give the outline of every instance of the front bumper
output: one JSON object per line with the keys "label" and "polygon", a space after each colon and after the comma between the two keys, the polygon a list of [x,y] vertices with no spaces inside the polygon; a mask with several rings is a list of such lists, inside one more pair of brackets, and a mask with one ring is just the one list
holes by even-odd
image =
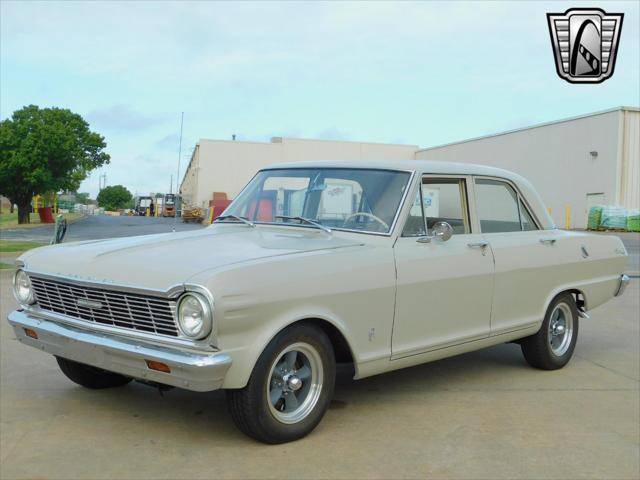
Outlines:
{"label": "front bumper", "polygon": [[621,296],[624,292],[630,281],[630,278],[625,274],[624,274],[620,276],[619,283],[618,287],[615,294],[616,297]]}
{"label": "front bumper", "polygon": [[[219,389],[232,362],[230,356],[219,353],[197,353],[138,342],[121,337],[78,328],[64,324],[31,316],[24,311],[12,311],[7,318],[12,326],[19,341],[54,355],[139,379],[173,386],[195,391],[209,391]],[[170,367],[171,374],[149,369],[146,360],[162,362]],[[37,339],[27,335],[25,329],[36,331]]]}

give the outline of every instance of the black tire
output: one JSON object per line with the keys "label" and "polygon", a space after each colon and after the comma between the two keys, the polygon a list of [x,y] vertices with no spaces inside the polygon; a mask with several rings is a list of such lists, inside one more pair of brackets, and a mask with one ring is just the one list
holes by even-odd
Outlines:
{"label": "black tire", "polygon": [[[572,357],[577,341],[579,325],[578,319],[579,317],[577,307],[573,295],[569,293],[564,293],[559,295],[551,302],[546,313],[544,321],[539,331],[534,335],[522,339],[521,346],[523,354],[527,362],[533,367],[546,370],[555,370],[564,367]],[[552,340],[556,341],[552,332],[552,317],[559,310],[563,318],[570,315],[571,333],[563,335],[568,343],[562,349],[563,341],[557,348],[552,346]]]}
{"label": "black tire", "polygon": [[90,389],[102,389],[122,386],[127,384],[133,379],[116,373],[107,371],[60,357],[56,357],[59,367],[66,377],[75,383]]}
{"label": "black tire", "polygon": [[[245,389],[227,390],[227,402],[229,411],[234,422],[243,433],[261,442],[272,444],[284,443],[302,438],[311,432],[323,418],[333,396],[336,372],[334,351],[331,342],[321,329],[309,324],[298,324],[282,331],[269,343],[257,361]],[[317,352],[316,359],[322,362],[322,369],[316,369],[318,378],[322,378],[322,384],[315,404],[305,417],[294,423],[284,423],[278,419],[268,393],[272,381],[278,381],[271,376],[272,368],[284,357],[286,349],[299,344],[310,346]],[[300,391],[307,387],[303,386]]]}

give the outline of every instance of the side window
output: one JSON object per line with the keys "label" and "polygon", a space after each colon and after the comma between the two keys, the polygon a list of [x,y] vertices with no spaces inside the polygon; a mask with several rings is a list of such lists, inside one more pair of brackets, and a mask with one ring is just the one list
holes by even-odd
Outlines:
{"label": "side window", "polygon": [[423,214],[423,209],[421,199],[421,191],[419,188],[412,205],[402,233],[402,237],[424,236],[426,235],[425,228],[425,224]]}
{"label": "side window", "polygon": [[[477,210],[482,233],[512,232],[526,230],[538,230],[532,218],[522,204],[513,188],[505,182],[488,179],[476,179]],[[521,211],[523,215],[521,224]]]}
{"label": "side window", "polygon": [[427,224],[427,229],[430,230],[436,222],[444,221],[450,224],[453,228],[453,234],[465,234],[471,232],[467,205],[466,182],[462,179],[436,178],[424,178],[422,186],[422,193],[424,212]]}

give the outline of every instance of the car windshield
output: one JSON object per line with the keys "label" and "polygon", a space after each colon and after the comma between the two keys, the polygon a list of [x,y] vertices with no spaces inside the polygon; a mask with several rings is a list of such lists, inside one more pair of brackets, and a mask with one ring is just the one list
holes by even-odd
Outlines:
{"label": "car windshield", "polygon": [[389,233],[391,229],[410,177],[408,172],[385,170],[346,168],[296,168],[292,169],[274,169],[260,171],[226,210],[218,222],[239,222],[233,216],[241,217],[251,222],[303,226],[311,228],[339,229],[375,233]]}

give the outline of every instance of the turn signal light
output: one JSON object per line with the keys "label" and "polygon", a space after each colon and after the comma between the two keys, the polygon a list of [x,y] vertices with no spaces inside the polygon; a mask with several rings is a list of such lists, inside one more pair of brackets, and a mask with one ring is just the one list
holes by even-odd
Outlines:
{"label": "turn signal light", "polygon": [[27,336],[32,338],[34,339],[38,339],[38,336],[36,332],[32,329],[28,328],[24,328],[24,331]]}
{"label": "turn signal light", "polygon": [[166,373],[171,373],[171,370],[169,366],[164,363],[156,361],[146,360],[146,363],[149,369],[158,371]]}

